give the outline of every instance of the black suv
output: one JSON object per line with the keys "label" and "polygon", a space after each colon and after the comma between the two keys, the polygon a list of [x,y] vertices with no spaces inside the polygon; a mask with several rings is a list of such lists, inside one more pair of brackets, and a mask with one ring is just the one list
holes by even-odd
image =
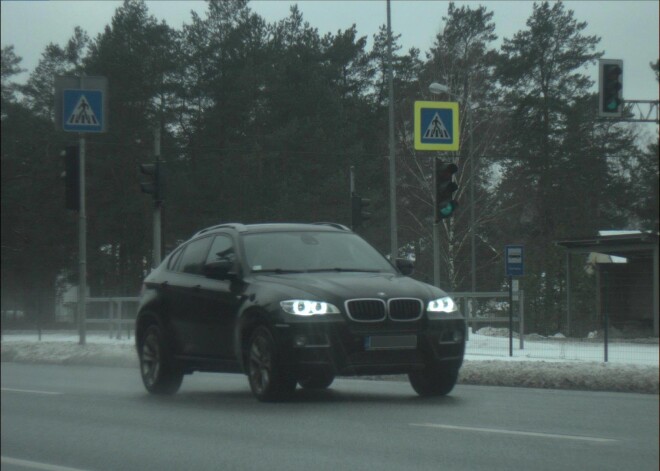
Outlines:
{"label": "black suv", "polygon": [[283,399],[292,394],[298,384],[303,388],[327,388],[337,375],[408,374],[412,386],[419,395],[445,395],[454,387],[463,358],[465,342],[465,322],[451,298],[442,290],[408,277],[412,272],[412,262],[397,259],[395,266],[364,240],[344,226],[330,223],[315,224],[223,224],[202,230],[175,250],[146,278],[136,323],[136,343],[144,385],[150,393],[170,394],[178,391],[184,375],[197,371],[246,373],[253,395],[264,401]]}

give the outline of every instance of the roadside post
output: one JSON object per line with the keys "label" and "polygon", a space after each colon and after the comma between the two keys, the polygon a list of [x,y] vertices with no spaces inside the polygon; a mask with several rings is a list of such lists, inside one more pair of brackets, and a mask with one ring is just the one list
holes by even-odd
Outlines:
{"label": "roadside post", "polygon": [[[518,280],[513,278],[525,275],[524,274],[524,247],[521,245],[507,245],[505,248],[505,272],[509,282],[509,356],[513,357],[513,321],[514,281],[515,281],[516,295],[519,290],[518,284]],[[522,337],[522,332],[520,334]]]}
{"label": "roadside post", "polygon": [[84,346],[86,340],[86,303],[87,289],[86,230],[85,175],[86,133],[102,133],[107,131],[107,86],[108,82],[106,77],[81,75],[77,77],[73,76],[55,76],[55,122],[56,130],[61,131],[78,133],[79,147],[79,204],[78,208],[79,230],[79,260],[78,315],[79,343]]}

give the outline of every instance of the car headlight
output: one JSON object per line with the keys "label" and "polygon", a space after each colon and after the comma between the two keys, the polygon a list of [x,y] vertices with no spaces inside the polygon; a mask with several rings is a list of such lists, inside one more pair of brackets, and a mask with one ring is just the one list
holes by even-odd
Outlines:
{"label": "car headlight", "polygon": [[427,312],[444,312],[448,313],[457,311],[457,307],[456,304],[450,297],[446,296],[441,298],[436,299],[429,302],[427,306]]}
{"label": "car headlight", "polygon": [[307,300],[286,300],[280,302],[281,309],[290,314],[302,316],[308,316],[328,314],[336,314],[340,313],[339,309],[335,306],[327,302]]}

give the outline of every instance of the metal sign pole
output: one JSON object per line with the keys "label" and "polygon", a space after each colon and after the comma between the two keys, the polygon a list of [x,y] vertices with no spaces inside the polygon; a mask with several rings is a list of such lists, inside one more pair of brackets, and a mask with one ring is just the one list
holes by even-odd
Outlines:
{"label": "metal sign pole", "polygon": [[79,185],[80,189],[79,214],[79,282],[78,301],[79,345],[85,345],[86,341],[86,297],[87,293],[86,266],[86,215],[85,192],[85,138],[83,133],[79,134]]}
{"label": "metal sign pole", "polygon": [[79,237],[78,306],[78,320],[79,342],[82,346],[86,343],[87,262],[86,243],[86,208],[85,185],[85,167],[86,145],[85,132],[106,132],[108,122],[107,117],[107,77],[87,76],[82,74],[78,76],[56,76],[54,81],[55,89],[55,126],[58,131],[77,132],[79,137],[79,190],[78,199]]}
{"label": "metal sign pole", "polygon": [[[154,202],[153,225],[153,269],[159,266],[161,262],[161,202],[157,198]],[[154,133],[154,151],[156,163],[156,171],[160,172],[159,166],[160,164],[160,127],[156,126]],[[159,175],[155,185],[161,185],[162,189],[163,182],[161,181],[162,175]]]}
{"label": "metal sign pole", "polygon": [[[86,249],[86,212],[85,189],[85,160],[86,148],[85,135],[81,132],[79,135],[79,190],[80,194],[79,207],[79,286],[78,297],[79,345],[85,345],[86,341],[86,300],[87,290]],[[84,75],[79,76],[79,89],[84,89]]]}
{"label": "metal sign pole", "polygon": [[509,356],[512,357],[513,355],[513,277],[509,275]]}

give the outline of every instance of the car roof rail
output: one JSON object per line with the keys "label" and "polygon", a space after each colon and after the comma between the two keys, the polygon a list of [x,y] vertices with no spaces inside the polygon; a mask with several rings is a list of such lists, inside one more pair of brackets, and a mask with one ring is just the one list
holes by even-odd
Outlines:
{"label": "car roof rail", "polygon": [[193,238],[211,231],[223,228],[230,228],[235,230],[239,232],[243,232],[248,231],[244,224],[238,223],[224,223],[208,227],[203,229],[194,234]]}
{"label": "car roof rail", "polygon": [[312,224],[317,225],[324,225],[329,226],[345,231],[351,231],[349,230],[351,229],[344,225],[338,223],[328,222],[315,222]]}

